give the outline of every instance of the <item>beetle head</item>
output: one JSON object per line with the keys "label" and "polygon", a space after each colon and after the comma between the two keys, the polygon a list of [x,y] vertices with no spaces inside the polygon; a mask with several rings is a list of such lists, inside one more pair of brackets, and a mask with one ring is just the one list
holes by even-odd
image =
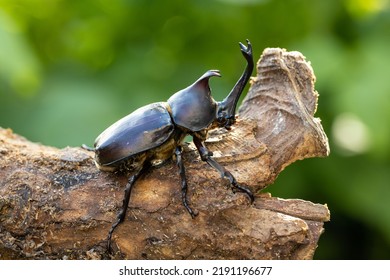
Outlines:
{"label": "beetle head", "polygon": [[223,101],[217,103],[217,113],[216,120],[217,126],[227,128],[225,129],[230,130],[232,125],[235,123],[235,114],[237,103],[239,99],[240,95],[235,92],[235,94],[230,93]]}

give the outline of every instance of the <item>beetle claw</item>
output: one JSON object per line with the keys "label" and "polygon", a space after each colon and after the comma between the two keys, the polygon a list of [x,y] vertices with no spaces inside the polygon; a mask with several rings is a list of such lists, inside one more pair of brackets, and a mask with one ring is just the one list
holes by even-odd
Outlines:
{"label": "beetle claw", "polygon": [[245,190],[243,192],[249,197],[250,201],[250,202],[252,205],[255,199],[253,194],[250,190],[245,188]]}
{"label": "beetle claw", "polygon": [[197,216],[198,216],[199,212],[195,211],[196,212],[192,211],[190,214],[193,219]]}

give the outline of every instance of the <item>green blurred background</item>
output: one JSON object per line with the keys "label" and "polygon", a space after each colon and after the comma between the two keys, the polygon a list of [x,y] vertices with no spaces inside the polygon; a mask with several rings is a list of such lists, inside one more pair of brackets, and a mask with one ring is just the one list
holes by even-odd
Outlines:
{"label": "green blurred background", "polygon": [[174,92],[190,84],[208,69],[220,69],[224,78],[212,80],[213,96],[219,101],[227,94],[239,76],[245,64],[239,51],[238,42],[249,38],[253,44],[256,61],[265,47],[281,47],[302,52],[311,62],[317,77],[316,88],[320,94],[317,116],[321,118],[330,142],[331,154],[328,158],[304,160],[289,166],[267,190],[275,196],[286,198],[300,198],[319,203],[327,203],[332,215],[315,256],[316,259],[390,259],[390,13],[389,0],[332,0],[324,1],[302,0],[285,1],[279,0],[157,1],[95,0],[72,1],[68,0],[0,0],[0,126],[8,127],[31,140],[58,147],[79,146],[82,142],[92,145],[95,137],[109,125],[136,108],[148,103],[165,100]]}

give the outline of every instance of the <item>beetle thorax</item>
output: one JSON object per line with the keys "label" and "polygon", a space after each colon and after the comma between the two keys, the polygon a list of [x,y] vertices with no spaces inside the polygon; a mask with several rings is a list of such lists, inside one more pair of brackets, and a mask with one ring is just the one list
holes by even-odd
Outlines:
{"label": "beetle thorax", "polygon": [[189,87],[178,92],[169,98],[167,102],[171,108],[172,117],[175,124],[184,128],[189,131],[193,132],[202,130],[208,128],[215,119],[216,115],[217,104],[211,96],[208,84],[208,79],[203,79],[198,81]]}

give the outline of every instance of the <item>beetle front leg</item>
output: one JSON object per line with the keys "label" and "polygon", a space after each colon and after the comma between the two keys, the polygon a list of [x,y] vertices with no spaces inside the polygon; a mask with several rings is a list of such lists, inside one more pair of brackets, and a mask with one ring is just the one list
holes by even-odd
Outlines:
{"label": "beetle front leg", "polygon": [[247,188],[239,185],[233,175],[216,161],[210,156],[212,156],[212,152],[208,151],[203,142],[199,138],[195,137],[193,137],[193,139],[194,143],[197,148],[202,160],[207,162],[210,166],[217,170],[221,175],[221,176],[226,178],[229,179],[231,185],[236,189],[241,192],[244,192],[249,198],[252,204],[254,200],[254,196],[252,192]]}
{"label": "beetle front leg", "polygon": [[185,168],[182,159],[182,148],[179,146],[177,146],[175,152],[177,165],[179,169],[179,173],[181,178],[181,184],[182,198],[182,202],[184,206],[187,210],[193,219],[197,214],[190,208],[188,204],[187,195],[187,191],[188,187],[186,178],[185,173]]}
{"label": "beetle front leg", "polygon": [[114,231],[119,224],[123,222],[126,215],[127,210],[130,198],[131,192],[136,180],[141,176],[143,172],[147,169],[145,164],[142,164],[128,180],[128,181],[125,188],[125,192],[123,200],[122,207],[119,213],[118,213],[116,222],[112,225],[107,238],[107,244],[108,252],[111,252],[111,241],[112,235]]}

